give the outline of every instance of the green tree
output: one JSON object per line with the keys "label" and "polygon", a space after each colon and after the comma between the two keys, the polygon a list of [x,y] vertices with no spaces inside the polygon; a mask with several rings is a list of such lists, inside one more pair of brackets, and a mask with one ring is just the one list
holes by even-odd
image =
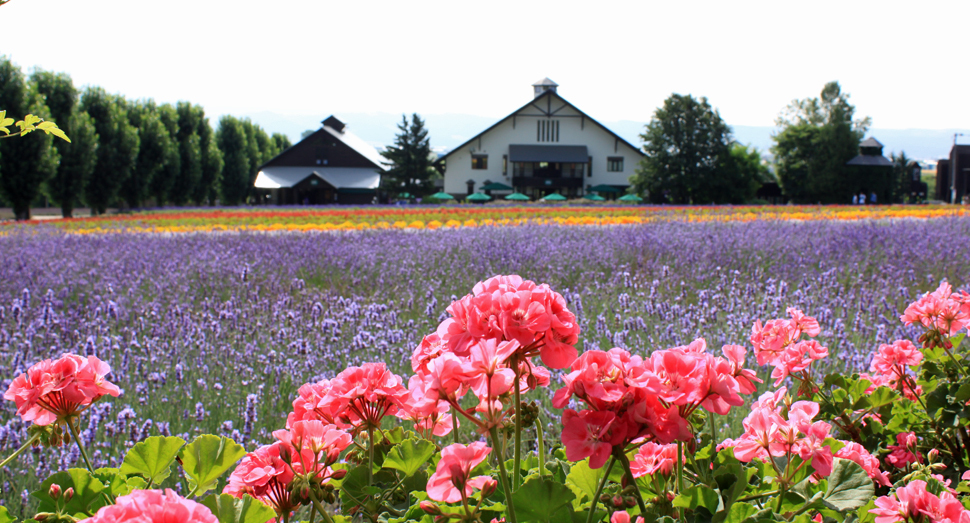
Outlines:
{"label": "green tree", "polygon": [[[12,207],[16,219],[25,220],[30,218],[30,205],[37,198],[44,183],[56,172],[59,159],[57,150],[52,147],[52,137],[46,133],[32,133],[19,139],[0,139],[0,193]],[[28,84],[21,70],[5,56],[0,56],[0,108],[10,115],[24,115],[31,114],[45,118],[50,118],[49,111],[43,100],[43,96],[33,86]]]}
{"label": "green tree", "polygon": [[179,124],[179,115],[175,107],[170,104],[163,104],[157,108],[159,118],[168,133],[170,145],[166,150],[165,158],[162,167],[152,178],[149,183],[148,192],[153,198],[156,206],[160,207],[166,204],[170,190],[176,180],[180,178],[181,172],[181,165],[180,144],[178,140]]}
{"label": "green tree", "polygon": [[98,140],[93,121],[87,113],[80,110],[78,103],[78,92],[68,74],[37,70],[31,76],[31,81],[43,96],[54,120],[61,123],[63,130],[71,137],[71,141],[57,140],[53,143],[61,158],[55,174],[46,183],[44,191],[51,201],[60,206],[64,218],[72,217],[75,205],[79,202],[85,182],[93,171],[97,156]]}
{"label": "green tree", "polygon": [[[272,156],[275,156],[281,153],[287,149],[292,146],[292,144],[287,136],[281,133],[273,133],[271,137],[276,150],[276,153]],[[267,162],[272,157],[266,159]]]}
{"label": "green tree", "polygon": [[382,187],[392,193],[407,192],[418,197],[434,193],[433,180],[437,174],[433,167],[431,147],[424,121],[416,113],[412,115],[410,125],[406,116],[402,114],[402,120],[398,127],[399,132],[396,136],[394,144],[380,153],[386,159],[389,170],[382,175]]}
{"label": "green tree", "polygon": [[222,173],[220,192],[223,205],[237,205],[245,199],[249,192],[249,173],[251,168],[250,157],[251,149],[249,145],[245,126],[238,118],[227,115],[220,118],[218,130],[216,132],[216,141],[224,159],[224,167]]}
{"label": "green tree", "polygon": [[830,82],[823,88],[820,97],[793,101],[775,123],[781,130],[773,136],[776,171],[784,194],[793,201],[803,203],[843,203],[848,201],[855,188],[851,187],[846,162],[857,155],[860,141],[870,124],[869,118],[854,120],[855,107],[848,102],[849,95],[842,92],[838,82]]}
{"label": "green tree", "polygon": [[178,129],[176,133],[180,166],[180,170],[178,174],[170,183],[168,195],[171,201],[175,204],[181,206],[195,198],[203,175],[202,156],[198,131],[204,120],[204,113],[201,106],[193,105],[188,102],[181,101],[176,104],[176,109],[178,116]]}
{"label": "green tree", "polygon": [[138,129],[139,147],[134,169],[120,187],[120,194],[131,208],[141,207],[141,201],[149,195],[149,189],[154,187],[156,177],[163,178],[166,163],[172,160],[172,151],[176,147],[163,120],[159,109],[153,100],[130,102],[127,111],[130,124]]}
{"label": "green tree", "polygon": [[767,166],[763,163],[759,151],[754,147],[749,147],[733,141],[729,148],[728,154],[719,165],[716,176],[703,189],[700,201],[706,201],[721,203],[741,204],[753,199],[757,190],[765,183],[775,181]]}
{"label": "green tree", "polygon": [[891,153],[890,158],[893,165],[893,198],[891,202],[886,203],[902,203],[907,201],[910,197],[913,179],[909,164],[912,160],[904,151],[899,154]]}
{"label": "green tree", "polygon": [[195,200],[200,204],[205,203],[214,204],[219,195],[224,164],[223,153],[219,148],[212,128],[209,123],[208,118],[203,118],[202,122],[198,128],[199,146],[201,157],[201,175],[195,195]]}
{"label": "green tree", "polygon": [[716,110],[712,108],[705,97],[697,99],[690,95],[672,94],[654,114],[641,137],[646,155],[630,181],[639,193],[646,192],[653,202],[692,203],[722,203],[729,200],[722,189],[728,185],[719,179],[720,172],[730,160],[731,130]]}
{"label": "green tree", "polygon": [[122,96],[110,95],[98,87],[88,87],[81,97],[81,106],[94,120],[95,128],[99,138],[98,158],[94,169],[85,186],[84,195],[86,203],[91,209],[92,215],[103,214],[109,205],[115,202],[119,190],[132,173],[138,157],[139,145],[138,129],[130,124],[126,113],[127,104]]}

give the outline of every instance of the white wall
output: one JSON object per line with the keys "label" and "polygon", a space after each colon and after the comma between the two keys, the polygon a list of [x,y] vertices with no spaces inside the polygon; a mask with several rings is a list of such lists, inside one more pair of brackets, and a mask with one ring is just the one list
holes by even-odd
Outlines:
{"label": "white wall", "polygon": [[[486,180],[512,185],[512,165],[509,161],[506,175],[502,174],[503,155],[509,155],[509,144],[568,145],[585,145],[593,159],[592,176],[584,178],[584,187],[601,184],[628,185],[630,176],[634,173],[642,156],[633,148],[615,137],[588,118],[582,118],[578,112],[566,106],[549,119],[559,121],[559,142],[537,142],[537,121],[547,117],[523,116],[529,114],[540,114],[540,110],[530,105],[517,113],[516,118],[509,118],[489,131],[453,152],[446,159],[446,169],[444,179],[444,192],[462,195],[468,191],[466,182],[470,179],[475,180],[475,191],[479,190]],[[471,159],[473,154],[488,154],[488,168],[483,170],[471,170]],[[623,172],[607,172],[607,159],[614,156],[624,157]],[[551,104],[552,111],[563,105],[563,101],[554,95]],[[547,107],[546,99],[537,102],[544,111]]]}

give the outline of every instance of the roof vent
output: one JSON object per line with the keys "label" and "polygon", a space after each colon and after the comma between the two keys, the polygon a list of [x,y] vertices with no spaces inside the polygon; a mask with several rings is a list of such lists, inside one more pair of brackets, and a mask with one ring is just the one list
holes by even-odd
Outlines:
{"label": "roof vent", "polygon": [[347,124],[345,124],[335,117],[336,116],[331,115],[331,116],[321,122],[323,125],[329,127],[338,132],[343,132]]}
{"label": "roof vent", "polygon": [[543,94],[548,91],[555,93],[558,86],[557,84],[547,77],[533,84],[534,90],[534,97],[537,98]]}

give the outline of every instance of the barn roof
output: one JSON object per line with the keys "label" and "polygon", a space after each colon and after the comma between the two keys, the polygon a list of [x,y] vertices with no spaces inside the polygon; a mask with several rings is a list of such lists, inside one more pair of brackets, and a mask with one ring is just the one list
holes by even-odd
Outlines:
{"label": "barn roof", "polygon": [[315,176],[326,182],[337,189],[377,189],[380,181],[380,173],[372,168],[360,167],[265,167],[259,171],[254,184],[256,188],[267,189],[275,189],[293,187],[309,177]]}

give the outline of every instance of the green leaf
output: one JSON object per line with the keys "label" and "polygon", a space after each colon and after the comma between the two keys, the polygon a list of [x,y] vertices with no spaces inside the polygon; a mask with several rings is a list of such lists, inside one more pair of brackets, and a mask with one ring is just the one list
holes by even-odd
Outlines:
{"label": "green leaf", "polygon": [[577,497],[584,497],[590,500],[594,498],[597,489],[602,475],[602,469],[590,469],[588,459],[582,461],[574,464],[566,477],[566,485],[572,488],[577,493]]}
{"label": "green leaf", "polygon": [[131,490],[127,483],[128,478],[120,472],[119,468],[99,468],[94,471],[94,476],[105,485],[105,490],[113,497],[129,494]]}
{"label": "green leaf", "polygon": [[575,496],[569,488],[562,484],[558,483],[547,477],[533,476],[525,481],[517,491],[512,494],[512,501],[514,505],[517,519],[523,523],[527,521],[543,522],[550,521],[556,512],[564,507],[568,507]]}
{"label": "green leaf", "polygon": [[50,497],[48,493],[51,485],[55,483],[60,486],[62,492],[70,488],[74,488],[74,496],[65,506],[65,512],[70,515],[76,515],[81,514],[91,516],[99,508],[104,505],[105,501],[101,494],[105,489],[104,484],[84,469],[73,468],[55,474],[51,476],[41,484],[40,488],[31,495],[40,501],[39,506],[39,512],[57,512],[61,499],[56,503]]}
{"label": "green leaf", "polygon": [[678,494],[673,501],[673,507],[687,508],[693,510],[700,506],[704,507],[712,514],[716,512],[720,501],[720,497],[717,492],[708,487],[702,485],[698,485],[689,488]]}
{"label": "green leaf", "polygon": [[406,476],[411,476],[417,472],[434,454],[436,450],[435,444],[427,440],[418,440],[408,439],[396,445],[389,450],[383,463],[383,468],[388,468],[400,471]]}
{"label": "green leaf", "polygon": [[835,458],[832,472],[828,478],[828,486],[823,500],[842,512],[854,510],[866,504],[874,494],[873,482],[862,467],[851,460]]}
{"label": "green leaf", "polygon": [[[9,515],[7,508],[4,506],[0,506],[0,523],[15,523],[15,518]],[[2,120],[2,114],[0,114],[0,120]]]}
{"label": "green leaf", "polygon": [[189,489],[196,495],[201,495],[209,490],[216,488],[218,479],[242,458],[246,455],[245,449],[231,439],[204,433],[196,438],[181,450],[182,469],[189,478]]}
{"label": "green leaf", "polygon": [[368,486],[369,479],[368,468],[366,464],[351,469],[343,479],[340,484],[342,507],[353,507],[358,505],[358,502],[364,502],[367,496],[363,489]]}
{"label": "green leaf", "polygon": [[737,502],[732,504],[723,522],[724,523],[741,523],[758,512],[758,509],[752,505],[744,502]]}
{"label": "green leaf", "polygon": [[210,509],[220,523],[264,523],[277,517],[275,510],[246,494],[240,499],[227,494],[214,495],[213,493],[200,502]]}
{"label": "green leaf", "polygon": [[149,484],[157,485],[170,475],[170,465],[174,462],[179,450],[185,443],[183,439],[176,437],[170,437],[152,436],[136,444],[128,451],[120,468],[121,473],[127,475],[137,474],[145,478]]}

